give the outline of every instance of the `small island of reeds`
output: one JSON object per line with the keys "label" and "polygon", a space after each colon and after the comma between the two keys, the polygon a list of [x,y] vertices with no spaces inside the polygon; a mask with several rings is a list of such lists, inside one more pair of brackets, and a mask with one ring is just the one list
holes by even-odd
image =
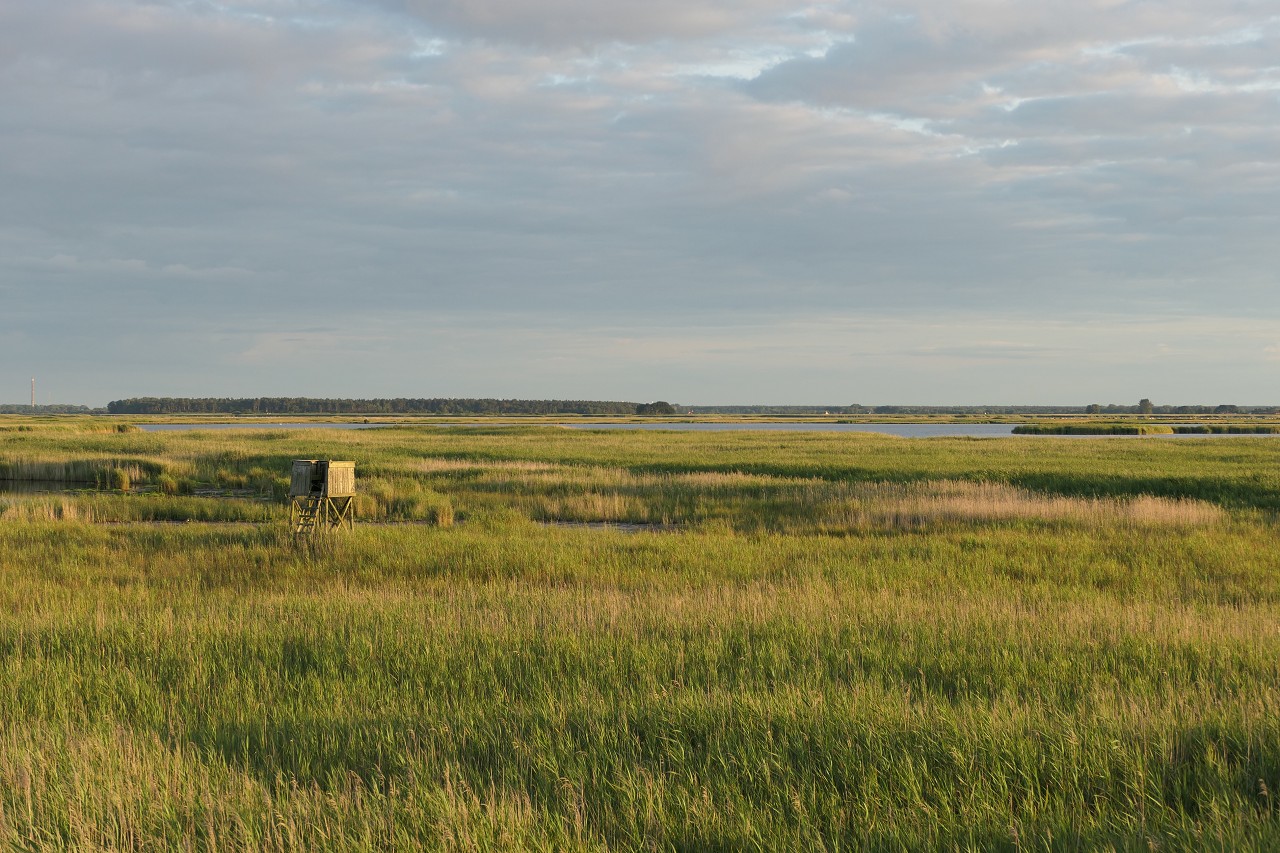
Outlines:
{"label": "small island of reeds", "polygon": [[1013,433],[1019,435],[1076,435],[1080,436],[1135,435],[1175,435],[1175,428],[1169,425],[1116,422],[1053,422],[1043,423],[1021,424],[1013,428]]}
{"label": "small island of reeds", "polygon": [[1176,435],[1271,435],[1280,434],[1280,424],[1228,424],[1208,423],[1186,424],[1162,424],[1123,422],[1046,422],[1017,425],[1011,432],[1018,435],[1065,435],[1088,436],[1129,435],[1143,436]]}

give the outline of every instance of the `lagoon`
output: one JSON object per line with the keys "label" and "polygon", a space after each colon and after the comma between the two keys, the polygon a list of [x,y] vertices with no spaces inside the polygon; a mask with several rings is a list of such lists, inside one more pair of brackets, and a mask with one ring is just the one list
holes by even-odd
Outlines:
{"label": "lagoon", "polygon": [[[510,421],[492,422],[431,422],[415,421],[403,425],[449,427],[478,427],[538,425],[584,430],[752,431],[785,432],[839,432],[888,434],[903,437],[1001,437],[1012,435],[1014,424],[878,423],[786,422],[559,422],[555,423]],[[253,429],[372,429],[397,425],[393,423],[333,423],[313,422],[273,423],[253,421],[235,422],[137,424],[141,430],[151,432],[200,430]]]}
{"label": "lagoon", "polygon": [[[915,423],[905,422],[885,423],[783,422],[693,422],[683,421],[627,422],[557,422],[512,420],[498,421],[446,422],[419,421],[363,423],[347,422],[283,422],[275,423],[248,420],[229,422],[185,423],[146,423],[137,425],[142,431],[159,432],[201,430],[279,430],[312,429],[362,430],[398,426],[429,426],[441,428],[486,428],[514,426],[553,426],[577,430],[623,430],[697,432],[774,432],[871,433],[907,438],[988,438],[1011,437],[1017,424],[967,423]],[[1127,439],[1157,439],[1279,437],[1274,434],[1178,434],[1135,435],[1100,434],[1040,435],[1028,434],[1027,438],[1049,437],[1075,439],[1094,438]]]}
{"label": "lagoon", "polygon": [[302,429],[313,428],[336,429],[368,429],[391,426],[389,423],[361,423],[339,422],[334,423],[318,422],[290,422],[239,421],[233,422],[185,423],[148,423],[136,424],[141,431],[152,432],[184,431],[199,430],[254,429]]}
{"label": "lagoon", "polygon": [[734,423],[730,422],[673,422],[669,423],[562,423],[558,425],[576,429],[619,429],[687,431],[764,431],[791,432],[878,433],[910,438],[929,437],[1000,437],[1012,435],[1014,424],[885,423],[780,422]]}

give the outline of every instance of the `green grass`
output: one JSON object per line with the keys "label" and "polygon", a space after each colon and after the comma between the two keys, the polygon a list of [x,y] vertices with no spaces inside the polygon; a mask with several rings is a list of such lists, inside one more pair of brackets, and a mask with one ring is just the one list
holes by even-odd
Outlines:
{"label": "green grass", "polygon": [[[1095,436],[1118,435],[1172,435],[1179,431],[1175,426],[1156,424],[1127,423],[1032,423],[1013,427],[1013,433],[1019,435],[1090,435]],[[1203,432],[1209,432],[1210,428],[1204,427]]]}
{"label": "green grass", "polygon": [[[130,469],[131,491],[0,496],[0,802],[0,846],[21,849],[721,849],[1275,849],[1280,833],[1280,555],[1275,546],[1280,447],[1267,439],[1092,440],[1088,439],[908,440],[864,435],[400,429],[374,432],[93,433],[56,424],[0,434],[0,462],[32,471]],[[356,459],[363,521],[351,533],[300,546],[287,533],[277,485],[293,457]],[[660,522],[668,533],[544,526],[546,520]]]}
{"label": "green grass", "polygon": [[1175,427],[1175,432],[1182,434],[1232,434],[1245,435],[1252,434],[1267,435],[1280,434],[1280,425],[1268,424],[1196,424],[1192,425],[1182,425]]}
{"label": "green grass", "polygon": [[1227,435],[1280,435],[1280,425],[1269,424],[1209,423],[1181,424],[1163,424],[1112,422],[1094,423],[1073,423],[1049,422],[1043,423],[1020,424],[1012,429],[1015,435],[1071,435],[1094,436],[1119,435],[1195,435],[1204,434]]}

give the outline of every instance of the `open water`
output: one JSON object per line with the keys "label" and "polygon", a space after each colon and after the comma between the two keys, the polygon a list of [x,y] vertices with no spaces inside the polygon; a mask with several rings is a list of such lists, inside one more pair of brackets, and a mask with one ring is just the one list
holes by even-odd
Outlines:
{"label": "open water", "polygon": [[[651,430],[717,432],[721,431],[782,432],[874,433],[908,438],[951,437],[993,438],[1012,436],[1015,424],[948,423],[895,423],[743,422],[577,422],[541,423],[579,430]],[[391,422],[370,423],[268,422],[245,420],[236,422],[139,424],[141,430],[150,432],[171,431],[255,429],[329,429],[348,430],[381,428],[398,425]],[[1236,438],[1244,437],[1275,438],[1279,435],[1177,434],[1173,435],[1103,435],[1029,436],[1025,437],[1140,439]],[[463,423],[415,421],[403,425],[490,428],[496,426],[527,426],[540,424],[520,421],[500,421]]]}

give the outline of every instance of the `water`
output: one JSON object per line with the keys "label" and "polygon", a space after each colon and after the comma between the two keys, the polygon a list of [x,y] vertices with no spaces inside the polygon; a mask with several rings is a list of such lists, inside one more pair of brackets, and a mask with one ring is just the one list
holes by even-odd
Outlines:
{"label": "water", "polygon": [[[903,437],[998,437],[1012,434],[1013,424],[961,424],[909,423],[875,424],[868,423],[848,424],[825,422],[768,422],[746,423],[721,422],[587,423],[582,422],[562,423],[554,425],[574,429],[666,430],[679,431],[727,431],[844,432],[888,434]],[[369,429],[393,426],[389,423],[320,423],[316,422],[274,423],[255,421],[239,421],[218,423],[188,423],[138,424],[141,430],[154,432],[171,431],[245,429]],[[421,425],[443,427],[478,427],[536,425],[552,425],[545,423],[522,423],[518,421],[457,423],[443,422],[412,422],[405,425]]]}
{"label": "water", "polygon": [[861,423],[853,424],[822,422],[800,423],[793,422],[775,423],[678,423],[563,423],[558,425],[576,429],[610,429],[700,431],[751,431],[798,432],[875,433],[914,438],[919,437],[998,437],[1011,435],[1015,424]]}
{"label": "water", "polygon": [[[1012,436],[1015,424],[963,423],[913,423],[739,422],[561,422],[557,423],[508,421],[470,422],[466,423],[448,422],[410,421],[403,424],[417,426],[490,428],[496,426],[557,426],[570,429],[699,431],[704,432],[735,431],[774,432],[874,433],[909,438],[952,437],[992,438]],[[327,429],[350,430],[383,428],[396,425],[388,422],[373,423],[269,422],[246,420],[231,422],[140,424],[139,429],[150,432],[203,430],[266,429]],[[1172,435],[1064,435],[1024,436],[1028,438],[1055,438],[1162,439],[1268,437],[1280,439],[1278,435],[1176,434]]]}
{"label": "water", "polygon": [[[831,423],[709,423],[563,423],[559,426],[577,429],[613,429],[699,431],[757,431],[875,433],[907,438],[950,437],[975,437],[984,438],[1013,436],[1014,424],[940,423],[861,423],[853,424]],[[1111,439],[1280,438],[1280,434],[1183,433],[1158,435],[1077,434],[1073,435],[1031,435],[1019,436],[1024,438]]]}
{"label": "water", "polygon": [[283,422],[249,421],[189,423],[165,423],[137,424],[140,430],[151,432],[203,430],[252,429],[301,429],[316,428],[345,430],[368,429],[391,426],[387,423],[353,423]]}

